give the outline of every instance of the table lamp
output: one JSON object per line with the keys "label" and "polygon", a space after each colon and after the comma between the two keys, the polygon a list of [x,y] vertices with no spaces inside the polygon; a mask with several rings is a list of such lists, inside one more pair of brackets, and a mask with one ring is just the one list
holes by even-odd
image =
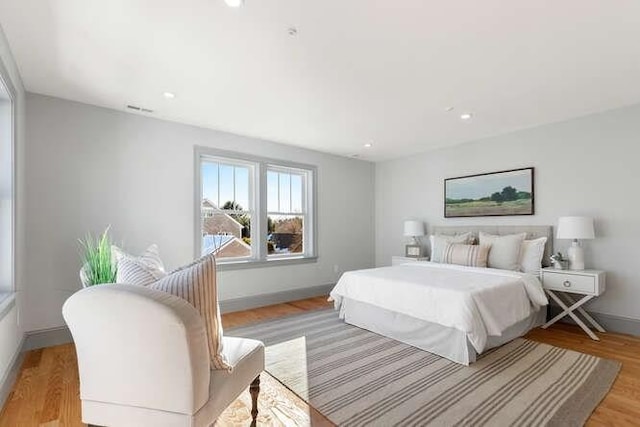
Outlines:
{"label": "table lamp", "polygon": [[557,239],[573,239],[572,246],[568,249],[569,267],[572,270],[585,270],[584,251],[580,244],[579,239],[592,239],[595,237],[593,219],[588,217],[568,216],[570,217],[561,217],[558,222]]}
{"label": "table lamp", "polygon": [[420,257],[422,253],[422,249],[416,237],[425,236],[424,225],[422,221],[414,220],[405,220],[404,223],[404,236],[411,237],[413,238],[413,244],[406,245],[405,251],[405,255],[409,257]]}

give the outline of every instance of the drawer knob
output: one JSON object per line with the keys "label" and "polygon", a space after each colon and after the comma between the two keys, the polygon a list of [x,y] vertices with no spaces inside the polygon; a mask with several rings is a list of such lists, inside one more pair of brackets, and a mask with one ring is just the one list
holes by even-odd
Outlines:
{"label": "drawer knob", "polygon": [[563,286],[567,288],[571,287],[571,282],[567,280],[563,282]]}

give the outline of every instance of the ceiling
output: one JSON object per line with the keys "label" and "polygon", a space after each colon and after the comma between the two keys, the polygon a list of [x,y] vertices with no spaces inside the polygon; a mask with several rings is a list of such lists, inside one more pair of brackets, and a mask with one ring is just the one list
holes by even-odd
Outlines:
{"label": "ceiling", "polygon": [[[346,156],[356,155],[369,160],[384,160],[640,102],[640,2],[633,0],[527,0],[437,0],[247,0],[239,10],[227,7],[223,0],[0,0],[0,19],[28,91],[121,110],[129,103],[154,110],[151,116],[252,136]],[[470,121],[459,119],[462,112],[474,113]],[[176,94],[175,99],[164,99],[165,90]],[[290,26],[298,29],[297,36],[288,35]]]}

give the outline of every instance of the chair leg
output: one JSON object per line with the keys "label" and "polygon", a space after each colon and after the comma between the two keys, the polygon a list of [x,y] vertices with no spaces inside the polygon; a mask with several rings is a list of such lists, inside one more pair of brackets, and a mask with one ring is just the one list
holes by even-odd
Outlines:
{"label": "chair leg", "polygon": [[252,419],[252,425],[255,425],[258,413],[258,397],[260,390],[260,376],[258,375],[253,381],[250,385],[249,391],[252,399],[252,407],[251,411]]}

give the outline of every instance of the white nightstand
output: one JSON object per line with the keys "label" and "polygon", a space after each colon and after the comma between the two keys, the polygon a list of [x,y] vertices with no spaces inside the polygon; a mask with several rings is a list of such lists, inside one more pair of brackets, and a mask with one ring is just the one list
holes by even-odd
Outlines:
{"label": "white nightstand", "polygon": [[[573,312],[578,311],[597,331],[605,332],[604,328],[595,321],[582,307],[585,303],[602,294],[605,290],[605,272],[596,270],[583,270],[579,271],[544,268],[541,275],[543,286],[546,292],[564,311],[559,314],[542,326],[545,329],[559,320],[568,315],[594,340],[599,340],[595,333]],[[584,296],[576,302],[569,294],[577,294]]]}
{"label": "white nightstand", "polygon": [[425,261],[429,261],[429,257],[422,257],[418,258],[401,256],[392,256],[392,266],[394,266],[406,263],[412,262]]}

